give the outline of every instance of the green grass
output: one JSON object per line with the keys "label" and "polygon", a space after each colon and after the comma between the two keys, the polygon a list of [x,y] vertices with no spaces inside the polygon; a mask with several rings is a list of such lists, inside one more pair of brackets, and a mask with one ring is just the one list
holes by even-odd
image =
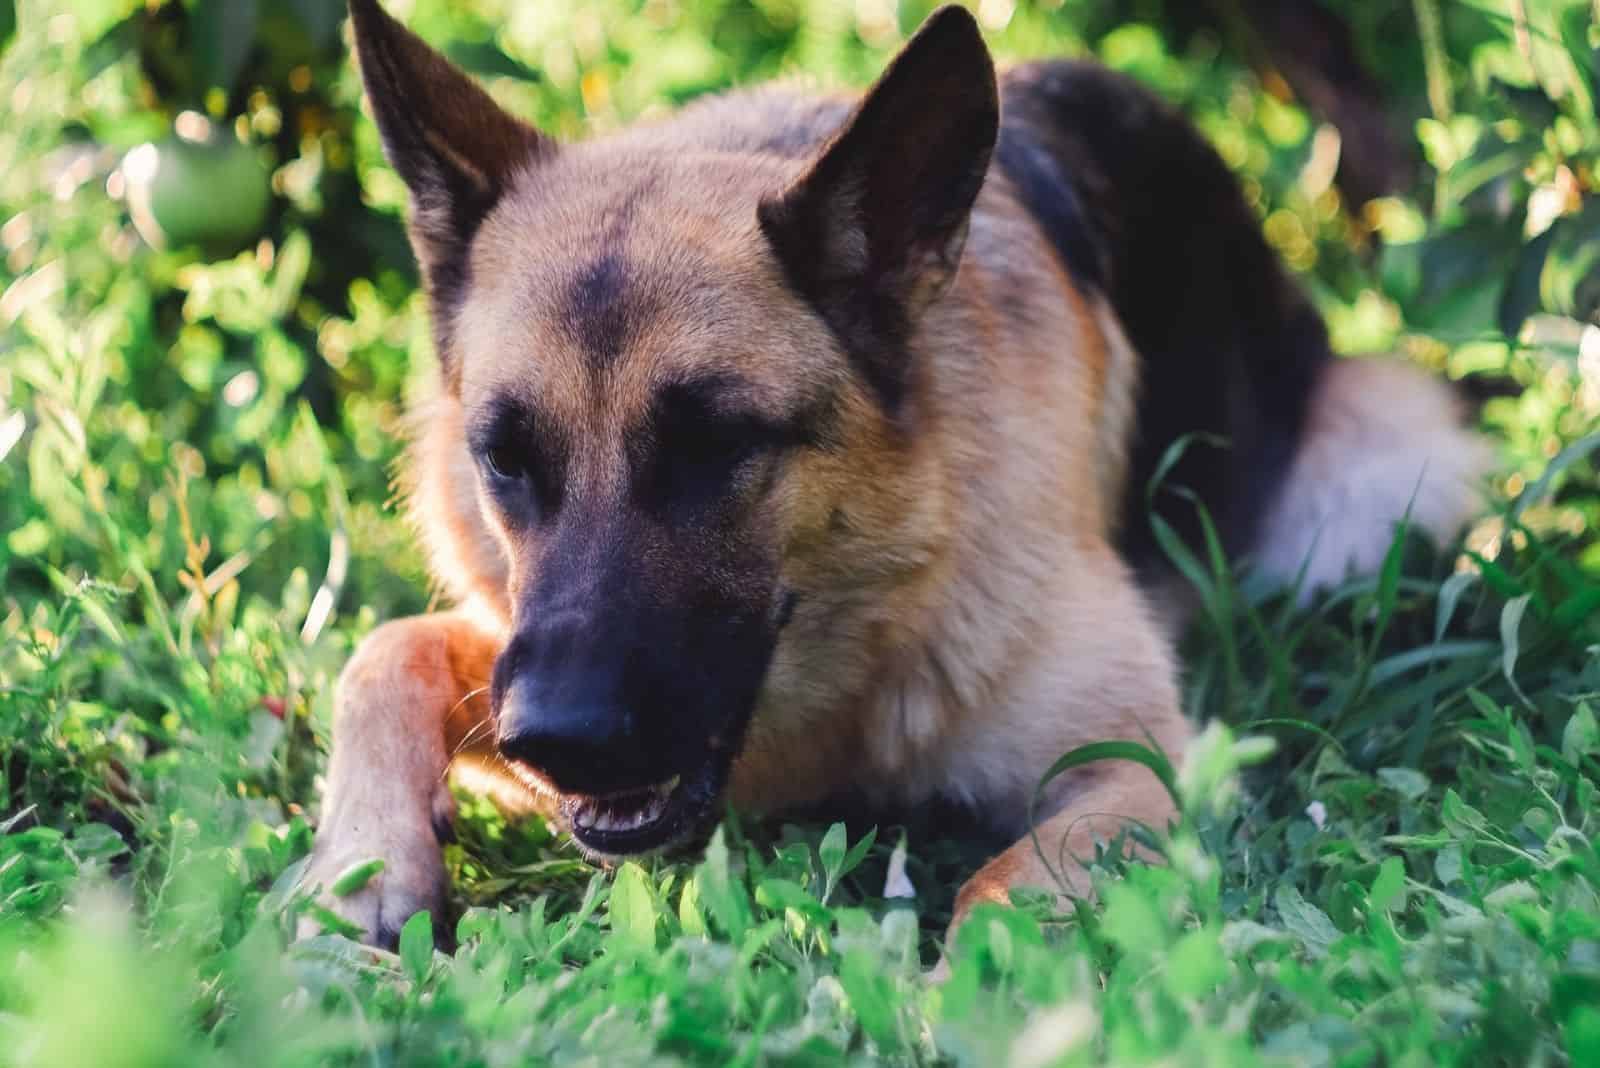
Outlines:
{"label": "green grass", "polygon": [[[1238,578],[1202,548],[1179,562],[1204,606],[1184,644],[1186,704],[1205,731],[1177,775],[1184,821],[1148,843],[1166,864],[1124,864],[1113,842],[1096,861],[1097,900],[1056,916],[1040,898],[977,913],[952,948],[939,945],[954,889],[982,855],[931,812],[879,827],[726,823],[702,858],[596,872],[540,824],[508,825],[486,802],[464,796],[460,841],[447,851],[462,912],[450,956],[416,920],[392,956],[330,936],[290,945],[329,724],[330,679],[374,622],[427,607],[427,581],[388,488],[407,384],[429,371],[428,333],[399,222],[400,188],[381,160],[339,40],[335,0],[24,1],[0,73],[0,708],[0,1065],[694,1063],[1600,1065],[1600,538],[1600,330],[1585,326],[1600,305],[1596,35],[1588,2],[1337,3],[1425,162],[1416,190],[1351,213],[1316,174],[1316,121],[1259,84],[1219,33],[1187,29],[1183,4],[982,5],[1002,54],[1092,53],[1150,82],[1192,114],[1243,178],[1270,236],[1320,301],[1341,348],[1396,350],[1435,368],[1517,386],[1483,410],[1503,462],[1483,523],[1443,554],[1400,537],[1383,570],[1301,609]],[[567,5],[394,0],[418,29],[492,82],[496,94],[566,137],[604,128],[710,89],[791,71],[860,84],[927,8],[814,0]],[[193,179],[198,241],[157,251],[131,222],[125,153],[201,116],[273,178],[269,211],[247,234],[205,217],[216,189]],[[917,896],[883,897],[897,851]],[[951,979],[931,986],[923,975],[947,947]],[[1438,34],[1418,34],[1415,11],[1438,14]]]}

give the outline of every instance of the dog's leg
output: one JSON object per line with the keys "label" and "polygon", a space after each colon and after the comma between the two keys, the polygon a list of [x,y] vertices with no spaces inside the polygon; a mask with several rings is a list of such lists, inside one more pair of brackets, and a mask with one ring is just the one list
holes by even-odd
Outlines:
{"label": "dog's leg", "polygon": [[1036,826],[1037,846],[1032,835],[1025,837],[985,864],[961,889],[954,908],[951,935],[975,905],[986,901],[1007,904],[1011,887],[1055,890],[1063,907],[1070,907],[1070,897],[1089,895],[1088,877],[1080,865],[1092,859],[1096,840],[1106,842],[1131,824],[1142,823],[1159,833],[1177,813],[1172,800],[1162,783],[1144,766],[1123,762],[1111,762],[1079,770],[1079,783],[1065,807]]}
{"label": "dog's leg", "polygon": [[[1098,559],[1075,568],[1069,608],[1062,612],[1049,655],[1037,656],[1038,667],[1022,680],[1023,692],[988,729],[1012,744],[1014,790],[994,815],[1019,827],[1026,824],[1028,799],[1052,762],[1076,747],[1096,742],[1123,740],[1159,746],[1176,765],[1192,732],[1180,711],[1175,661],[1147,603],[1108,548]],[[1028,834],[982,867],[958,893],[950,935],[981,901],[1007,902],[1013,886],[1054,890],[1062,898],[1090,893],[1087,876],[1077,861],[1093,858],[1095,839],[1108,840],[1133,820],[1162,831],[1176,812],[1170,795],[1150,770],[1136,763],[1114,760],[1097,762],[1065,773],[1046,786],[1037,811],[1037,842]]]}
{"label": "dog's leg", "polygon": [[[451,760],[460,750],[490,741],[491,726],[487,685],[502,639],[460,613],[444,613],[389,622],[368,635],[340,676],[336,692],[333,746],[316,845],[302,885],[321,887],[323,904],[363,930],[365,941],[393,946],[403,923],[416,911],[427,909],[438,918],[447,882],[439,843],[450,835],[455,806],[445,777]],[[364,887],[339,898],[328,891],[351,864],[381,858],[385,868]],[[315,933],[319,926],[308,917],[301,922],[301,934]]]}

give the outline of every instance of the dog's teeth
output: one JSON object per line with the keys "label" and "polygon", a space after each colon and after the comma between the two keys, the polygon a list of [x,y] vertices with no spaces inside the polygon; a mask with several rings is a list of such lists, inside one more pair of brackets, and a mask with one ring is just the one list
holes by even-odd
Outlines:
{"label": "dog's teeth", "polygon": [[583,831],[612,832],[627,832],[636,830],[659,821],[665,813],[673,794],[682,781],[678,775],[642,793],[618,795],[609,801],[605,799],[587,799],[578,804],[573,813],[574,828]]}
{"label": "dog's teeth", "polygon": [[577,808],[574,814],[574,822],[580,829],[589,830],[595,827],[600,814],[597,806],[591,802],[582,804]]}

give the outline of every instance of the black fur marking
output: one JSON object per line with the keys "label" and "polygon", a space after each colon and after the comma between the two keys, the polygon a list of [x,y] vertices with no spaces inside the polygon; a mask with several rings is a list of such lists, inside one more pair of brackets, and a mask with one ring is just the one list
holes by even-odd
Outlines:
{"label": "black fur marking", "polygon": [[567,333],[597,362],[608,364],[616,360],[633,334],[633,318],[629,304],[630,274],[627,264],[614,252],[607,250],[586,266],[571,283],[561,315]]}
{"label": "black fur marking", "polygon": [[648,513],[678,523],[692,523],[710,510],[756,490],[764,483],[754,476],[785,450],[803,447],[824,447],[834,437],[832,403],[816,402],[781,416],[750,408],[738,383],[726,375],[709,375],[667,385],[657,393],[648,422],[630,435],[630,462],[633,469],[634,500]]}
{"label": "black fur marking", "polygon": [[1063,265],[1081,287],[1104,291],[1107,284],[1107,255],[1101,244],[1101,236],[1085,219],[1078,194],[1061,170],[1061,164],[1031,138],[1030,132],[1020,124],[1008,121],[1003,123],[994,161],[1015,186],[1022,201],[1045,232]]}
{"label": "black fur marking", "polygon": [[778,630],[785,628],[792,620],[800,599],[799,593],[791,589],[785,589],[780,600],[774,626]]}
{"label": "black fur marking", "polygon": [[[1097,233],[1095,244],[1108,252],[1105,275],[1108,296],[1141,361],[1141,391],[1120,532],[1123,553],[1140,569],[1161,567],[1164,558],[1149,523],[1146,488],[1167,448],[1187,434],[1206,433],[1228,440],[1227,449],[1195,442],[1167,476],[1166,485],[1187,487],[1202,499],[1232,553],[1249,547],[1261,516],[1282,482],[1302,432],[1315,379],[1331,355],[1323,323],[1263,240],[1258,219],[1222,159],[1189,123],[1131,80],[1090,64],[1047,62],[1017,68],[1004,82],[1007,123],[1045,148],[1078,192]],[[1168,492],[1157,496],[1154,509],[1193,546],[1201,535],[1194,504]]]}
{"label": "black fur marking", "polygon": [[656,289],[645,279],[641,279],[625,251],[637,212],[655,190],[658,179],[648,175],[620,194],[606,207],[603,225],[594,243],[596,251],[593,259],[583,264],[569,282],[558,312],[563,330],[573,343],[586,353],[596,367],[614,364],[642,330],[642,325],[653,312]]}

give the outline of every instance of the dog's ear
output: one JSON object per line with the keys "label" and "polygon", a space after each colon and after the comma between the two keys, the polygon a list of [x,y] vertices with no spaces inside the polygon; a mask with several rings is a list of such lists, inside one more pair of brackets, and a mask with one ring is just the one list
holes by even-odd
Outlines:
{"label": "dog's ear", "polygon": [[972,15],[960,7],[946,6],[930,16],[865,97],[845,125],[793,185],[759,205],[759,221],[793,285],[813,303],[863,365],[864,373],[890,409],[896,408],[906,385],[904,342],[919,313],[951,285],[962,251],[971,209],[982,185],[998,133],[998,98],[993,64]]}
{"label": "dog's ear", "polygon": [[473,234],[517,172],[554,151],[554,143],[498,106],[484,89],[384,11],[378,0],[348,0],[360,71],[388,160],[410,189],[410,235],[431,298],[440,359],[449,363],[448,338],[450,321],[467,283],[467,256]]}

